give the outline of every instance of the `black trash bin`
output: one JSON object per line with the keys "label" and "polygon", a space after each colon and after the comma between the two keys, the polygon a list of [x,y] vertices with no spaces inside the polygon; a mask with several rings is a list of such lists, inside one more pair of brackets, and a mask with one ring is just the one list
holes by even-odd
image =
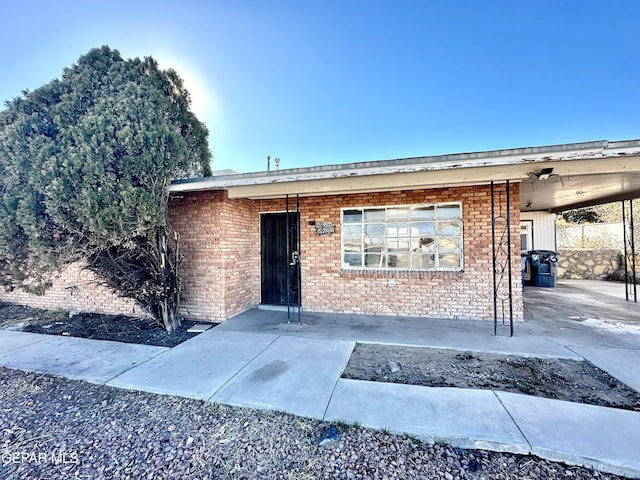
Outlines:
{"label": "black trash bin", "polygon": [[556,286],[557,276],[558,253],[550,250],[532,250],[527,253],[530,260],[531,276],[531,281],[534,286],[554,288]]}

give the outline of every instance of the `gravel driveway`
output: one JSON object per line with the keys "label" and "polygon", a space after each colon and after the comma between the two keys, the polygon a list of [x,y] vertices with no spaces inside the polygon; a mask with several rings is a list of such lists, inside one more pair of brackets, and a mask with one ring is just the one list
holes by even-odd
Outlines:
{"label": "gravel driveway", "polygon": [[410,479],[614,479],[622,477],[546,461],[534,457],[455,449],[442,445],[426,445],[407,437],[390,435],[354,426],[339,425],[340,439],[322,446],[317,442],[329,425],[321,422],[274,412],[229,407],[201,401],[129,391],[39,374],[27,373],[0,368],[0,478],[17,479],[267,479],[313,479],[317,478]]}

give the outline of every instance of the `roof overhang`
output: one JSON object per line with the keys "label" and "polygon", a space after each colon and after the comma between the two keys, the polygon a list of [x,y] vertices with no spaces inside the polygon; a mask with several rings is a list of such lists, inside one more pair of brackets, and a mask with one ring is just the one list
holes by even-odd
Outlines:
{"label": "roof overhang", "polygon": [[[540,210],[559,211],[593,202],[603,204],[602,199],[623,197],[631,198],[640,196],[640,139],[616,142],[601,141],[561,145],[400,159],[305,168],[225,175],[205,178],[175,181],[170,188],[171,193],[211,190],[226,190],[230,198],[247,198],[252,199],[281,198],[288,194],[307,196],[475,185],[506,181],[521,182],[521,209],[526,210]],[[548,179],[539,173],[548,168],[554,169]]]}

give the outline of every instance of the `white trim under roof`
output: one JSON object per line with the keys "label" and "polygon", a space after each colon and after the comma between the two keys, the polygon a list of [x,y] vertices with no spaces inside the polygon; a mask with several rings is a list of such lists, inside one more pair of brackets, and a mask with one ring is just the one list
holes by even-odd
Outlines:
{"label": "white trim under roof", "polygon": [[[592,142],[468,153],[355,163],[227,175],[174,181],[170,187],[171,193],[211,190],[227,190],[229,198],[278,198],[288,194],[299,194],[304,196],[427,188],[484,184],[509,180],[515,182],[532,183],[531,173],[539,173],[542,168],[553,168],[554,178],[574,178],[585,175],[624,174],[640,177],[640,140],[632,140],[611,142],[603,140]],[[548,205],[541,209],[552,208]]]}

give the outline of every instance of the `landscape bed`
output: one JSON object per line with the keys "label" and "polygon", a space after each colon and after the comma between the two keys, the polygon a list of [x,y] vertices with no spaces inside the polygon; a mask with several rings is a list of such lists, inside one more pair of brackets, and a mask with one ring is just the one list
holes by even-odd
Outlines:
{"label": "landscape bed", "polygon": [[342,376],[351,379],[397,383],[435,387],[473,388],[504,391],[588,404],[640,411],[640,393],[588,362],[557,358],[538,358],[431,348],[357,343]]}
{"label": "landscape bed", "polygon": [[144,317],[132,317],[121,315],[110,315],[82,312],[71,315],[66,311],[38,309],[14,304],[0,303],[0,329],[8,329],[26,332],[53,335],[57,335],[149,345],[173,347],[198,334],[186,331],[197,322],[183,318],[181,325],[174,331],[169,333],[152,319]]}

